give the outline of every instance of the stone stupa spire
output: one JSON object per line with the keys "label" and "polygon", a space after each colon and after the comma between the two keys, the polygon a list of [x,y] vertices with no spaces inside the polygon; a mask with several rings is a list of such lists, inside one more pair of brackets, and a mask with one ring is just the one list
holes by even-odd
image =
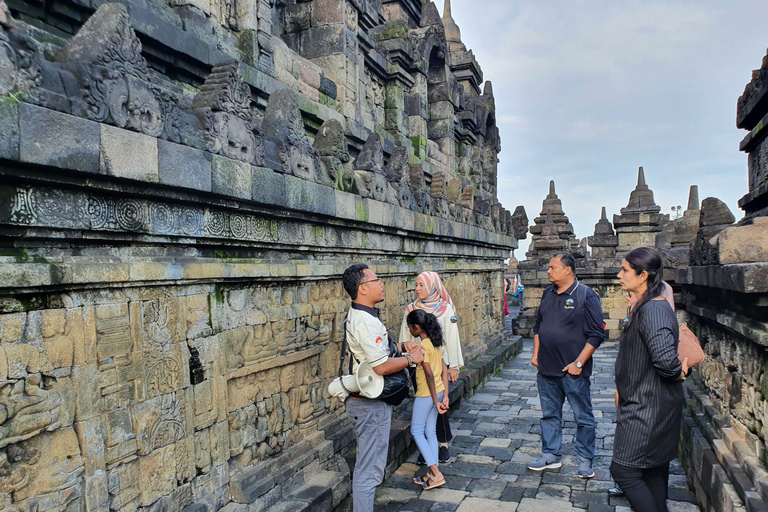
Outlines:
{"label": "stone stupa spire", "polygon": [[592,257],[598,259],[611,259],[615,257],[618,240],[611,223],[608,219],[605,206],[603,206],[600,219],[596,225],[593,236],[588,237],[588,243],[592,250]]}
{"label": "stone stupa spire", "polygon": [[627,207],[621,209],[621,214],[654,213],[660,213],[661,207],[656,204],[654,198],[653,191],[647,186],[643,167],[639,167],[637,183],[636,188],[631,192],[629,202]]}
{"label": "stone stupa spire", "polygon": [[[683,213],[683,217],[674,221],[674,231],[671,240],[671,247],[688,249],[691,242],[696,238],[699,228],[700,218],[701,214],[698,196],[698,185],[691,185],[687,207]],[[686,256],[685,262],[688,261]]]}
{"label": "stone stupa spire", "polygon": [[446,40],[448,43],[450,51],[465,51],[467,50],[461,39],[461,35],[460,30],[451,13],[451,4],[450,0],[444,0],[444,10],[442,18],[443,25],[445,29]]}
{"label": "stone stupa spire", "polygon": [[686,210],[700,210],[700,205],[698,195],[698,185],[691,185],[690,189],[688,202]]}
{"label": "stone stupa spire", "polygon": [[656,246],[656,238],[658,233],[662,231],[663,225],[669,221],[669,216],[660,213],[661,207],[655,203],[653,191],[647,185],[643,167],[639,167],[636,187],[630,194],[629,202],[625,208],[621,208],[620,215],[613,215],[613,224],[618,238],[617,257],[621,257],[632,249],[644,246]]}

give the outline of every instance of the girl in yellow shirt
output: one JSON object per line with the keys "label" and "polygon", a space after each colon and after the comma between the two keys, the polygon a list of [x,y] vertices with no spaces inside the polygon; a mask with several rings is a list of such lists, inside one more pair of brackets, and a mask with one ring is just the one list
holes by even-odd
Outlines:
{"label": "girl in yellow shirt", "polygon": [[445,485],[445,480],[438,468],[438,443],[436,433],[436,425],[438,414],[446,412],[449,406],[448,387],[448,371],[443,359],[440,348],[443,343],[443,333],[436,317],[432,314],[416,308],[407,315],[406,322],[412,336],[420,339],[423,348],[424,360],[416,369],[417,392],[413,407],[411,432],[417,445],[429,468],[429,474],[414,479],[414,483],[421,486],[426,490]]}

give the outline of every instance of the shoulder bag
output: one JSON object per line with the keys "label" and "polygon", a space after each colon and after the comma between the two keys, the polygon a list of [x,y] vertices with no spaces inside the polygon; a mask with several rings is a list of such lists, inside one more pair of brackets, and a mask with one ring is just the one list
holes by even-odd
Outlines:
{"label": "shoulder bag", "polygon": [[[392,374],[384,375],[384,387],[378,399],[390,405],[397,406],[409,395],[409,384],[410,378],[406,368]],[[342,377],[344,360],[348,349],[347,342],[347,320],[345,317],[344,326],[344,334],[342,342],[339,372],[339,377]],[[402,355],[393,341],[388,337],[390,348],[390,353],[389,357],[402,357]],[[352,362],[350,359],[349,366],[349,373],[352,374]],[[360,363],[350,350],[350,354],[359,365]]]}
{"label": "shoulder bag", "polygon": [[679,333],[678,356],[681,362],[687,357],[688,359],[688,367],[691,368],[699,364],[706,358],[698,339],[692,331],[688,327],[686,322],[679,325]]}

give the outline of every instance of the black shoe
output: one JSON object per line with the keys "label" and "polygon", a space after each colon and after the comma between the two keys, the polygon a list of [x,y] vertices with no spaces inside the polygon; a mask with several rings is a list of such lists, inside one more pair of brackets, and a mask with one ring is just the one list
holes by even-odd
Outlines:
{"label": "black shoe", "polygon": [[420,465],[426,465],[426,462],[422,454],[420,452],[419,455],[417,459],[417,464]]}
{"label": "black shoe", "polygon": [[620,497],[624,496],[624,492],[623,491],[620,487],[617,486],[613,488],[609,488],[607,491],[608,495],[612,497]]}
{"label": "black shoe", "polygon": [[439,449],[438,459],[440,463],[448,463],[450,460],[450,456],[449,452],[448,447],[444,446],[440,446]]}

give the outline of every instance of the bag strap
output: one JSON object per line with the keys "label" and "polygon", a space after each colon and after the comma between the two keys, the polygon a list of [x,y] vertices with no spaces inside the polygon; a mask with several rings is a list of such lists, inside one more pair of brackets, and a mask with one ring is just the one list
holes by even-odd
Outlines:
{"label": "bag strap", "polygon": [[577,302],[578,302],[582,310],[586,310],[586,303],[587,289],[586,285],[583,285],[579,282],[576,289]]}
{"label": "bag strap", "polygon": [[[346,354],[348,350],[347,341],[347,331],[348,313],[345,317],[344,322],[343,336],[342,341],[340,359],[340,363],[338,373],[338,377],[343,377],[343,367]],[[352,361],[350,358],[349,365],[350,369],[349,374],[351,374]],[[353,354],[349,354],[353,357]]]}

